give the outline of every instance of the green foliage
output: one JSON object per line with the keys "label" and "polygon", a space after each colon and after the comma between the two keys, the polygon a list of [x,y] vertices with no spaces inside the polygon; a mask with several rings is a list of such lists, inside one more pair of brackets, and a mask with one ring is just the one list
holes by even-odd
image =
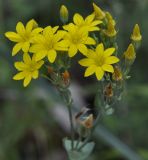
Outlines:
{"label": "green foliage", "polygon": [[[77,160],[75,159],[80,160],[85,160],[89,157],[92,152],[93,149],[95,145],[94,142],[86,143],[88,144],[84,146],[81,151],[78,151],[80,152],[73,150],[72,152],[71,147],[71,141],[67,139],[65,139],[63,140],[64,146],[68,154],[69,158],[69,160]],[[77,143],[77,141],[75,141],[74,144],[75,146]],[[80,142],[79,145],[80,147],[82,144],[82,142]]]}

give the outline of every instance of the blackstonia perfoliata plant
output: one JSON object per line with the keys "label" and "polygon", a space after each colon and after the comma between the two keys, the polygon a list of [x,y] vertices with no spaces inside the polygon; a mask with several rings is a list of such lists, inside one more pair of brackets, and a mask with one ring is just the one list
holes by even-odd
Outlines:
{"label": "blackstonia perfoliata plant", "polygon": [[[28,86],[32,79],[36,79],[40,76],[48,80],[56,87],[65,103],[69,112],[69,115],[71,127],[71,139],[65,138],[64,141],[64,146],[71,160],[73,159],[82,160],[87,158],[91,152],[94,146],[94,142],[90,142],[92,133],[98,122],[100,115],[104,114],[111,114],[114,110],[113,105],[117,101],[121,99],[121,96],[124,90],[124,85],[126,81],[130,76],[128,75],[131,67],[136,57],[136,51],[139,47],[142,38],[138,24],[136,24],[131,35],[131,41],[128,47],[123,53],[119,53],[117,39],[116,22],[110,13],[102,10],[93,2],[93,10],[91,14],[84,18],[79,13],[75,13],[73,17],[73,21],[69,23],[69,14],[66,6],[62,5],[60,9],[60,18],[64,26],[53,26],[55,27],[48,26],[44,28],[38,26],[37,22],[32,19],[24,26],[22,22],[18,22],[16,26],[16,32],[6,32],[5,35],[9,40],[14,42],[15,44],[12,50],[12,56],[16,56],[21,53],[22,61],[13,63],[18,72],[13,78],[15,80],[24,80],[23,83],[24,87]],[[72,113],[73,101],[69,88],[70,84],[70,74],[68,71],[71,66],[71,62],[76,54],[79,54],[80,59],[77,63],[86,68],[84,75],[84,77],[92,76],[96,79],[97,87],[98,88],[94,100],[94,106],[97,114],[93,114],[89,108],[86,108],[82,110],[74,117]],[[41,71],[41,67],[47,68]],[[74,126],[74,121],[78,124]]]}

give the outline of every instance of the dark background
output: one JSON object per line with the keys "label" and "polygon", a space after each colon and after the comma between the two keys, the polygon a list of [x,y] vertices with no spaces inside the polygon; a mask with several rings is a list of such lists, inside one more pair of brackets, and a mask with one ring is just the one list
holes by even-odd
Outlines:
{"label": "dark background", "polygon": [[[33,18],[38,22],[40,26],[44,27],[48,25],[61,25],[59,18],[59,9],[62,4],[65,4],[69,10],[70,18],[72,19],[73,14],[77,12],[85,16],[92,12],[92,1],[99,5],[102,9],[110,11],[113,15],[117,22],[119,49],[121,55],[130,42],[129,38],[135,23],[139,23],[143,37],[141,47],[138,52],[136,60],[133,66],[132,65],[131,77],[128,81],[125,93],[121,102],[117,104],[115,113],[111,116],[107,116],[100,120],[100,125],[104,126],[106,130],[102,130],[104,138],[101,137],[99,133],[94,135],[94,139],[97,143],[94,153],[89,159],[96,160],[126,160],[134,154],[136,156],[140,155],[143,159],[148,160],[148,73],[147,69],[148,59],[148,49],[147,45],[148,29],[148,0],[97,0],[93,1],[87,0],[0,0],[0,160],[67,160],[65,151],[62,146],[62,138],[68,135],[68,124],[66,124],[64,108],[61,104],[58,94],[51,84],[40,78],[38,81],[32,81],[28,88],[23,88],[22,83],[12,80],[12,76],[16,73],[13,64],[17,57],[11,57],[11,51],[13,44],[8,41],[4,36],[4,33],[9,30],[14,32],[17,21],[21,21],[25,24],[29,20]],[[73,87],[72,90],[73,94],[78,94],[75,102],[78,108],[82,101],[86,102],[86,104],[91,104],[95,88],[95,80],[91,78],[82,79],[84,70],[75,62],[72,66],[71,74]],[[125,148],[119,143],[113,140],[110,144],[111,136],[112,134],[121,142],[126,144]],[[112,145],[117,145],[117,148],[112,147]],[[80,88],[83,92],[79,92]]]}

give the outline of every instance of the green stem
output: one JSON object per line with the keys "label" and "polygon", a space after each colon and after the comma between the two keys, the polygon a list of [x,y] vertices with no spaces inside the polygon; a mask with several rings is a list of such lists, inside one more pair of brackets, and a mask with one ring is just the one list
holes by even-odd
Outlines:
{"label": "green stem", "polygon": [[79,137],[76,144],[75,149],[77,150],[78,147],[80,142],[81,142],[82,138],[81,128],[80,131]]}
{"label": "green stem", "polygon": [[74,127],[72,113],[72,99],[70,90],[66,88],[64,88],[61,90],[59,89],[61,88],[58,89],[63,100],[65,102],[68,109],[70,123],[71,131],[71,145],[72,151],[74,148]]}
{"label": "green stem", "polygon": [[90,131],[88,136],[84,141],[82,145],[78,148],[78,151],[81,151],[82,148],[85,147],[85,146],[89,141],[90,140],[92,135],[92,131]]}
{"label": "green stem", "polygon": [[71,129],[71,147],[73,151],[74,147],[74,128],[72,114],[71,103],[68,105],[67,106],[69,114],[69,117]]}
{"label": "green stem", "polygon": [[[72,99],[70,90],[67,88],[65,88],[57,87],[58,90],[64,102],[65,102],[68,109],[70,123],[71,129],[71,147],[73,151],[74,148],[74,127],[72,113]],[[55,84],[54,81],[47,76],[43,74],[41,76],[46,79],[53,83],[54,84]]]}

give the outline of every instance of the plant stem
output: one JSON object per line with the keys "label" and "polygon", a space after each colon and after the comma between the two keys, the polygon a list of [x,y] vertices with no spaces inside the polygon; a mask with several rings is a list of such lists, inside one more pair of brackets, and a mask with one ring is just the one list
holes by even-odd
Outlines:
{"label": "plant stem", "polygon": [[[57,88],[61,96],[61,97],[66,104],[66,105],[68,109],[70,123],[71,131],[71,148],[73,151],[74,147],[74,127],[72,113],[72,101],[73,103],[70,90],[69,91],[68,87],[64,88],[60,86],[57,87]],[[41,76],[46,79],[53,83],[55,86],[55,84],[54,80],[53,80],[47,76],[43,74]]]}
{"label": "plant stem", "polygon": [[78,151],[82,151],[81,150],[88,142],[91,138],[92,134],[92,132],[91,130],[88,136],[84,141],[82,145],[78,148]]}
{"label": "plant stem", "polygon": [[59,89],[61,88],[58,89],[64,102],[65,102],[68,110],[70,123],[71,131],[71,147],[73,151],[74,147],[74,126],[73,122],[72,109],[72,104],[73,100],[72,99],[70,90],[68,88],[64,88],[61,90]]}
{"label": "plant stem", "polygon": [[71,108],[72,104],[71,106],[72,103],[68,104],[67,106],[69,114],[69,117],[71,129],[71,147],[73,151],[74,148],[74,128],[72,114],[72,109]]}
{"label": "plant stem", "polygon": [[82,137],[81,133],[82,135],[81,131],[80,129],[80,132],[79,137],[75,146],[76,151],[78,147],[80,142],[81,142],[82,138]]}

